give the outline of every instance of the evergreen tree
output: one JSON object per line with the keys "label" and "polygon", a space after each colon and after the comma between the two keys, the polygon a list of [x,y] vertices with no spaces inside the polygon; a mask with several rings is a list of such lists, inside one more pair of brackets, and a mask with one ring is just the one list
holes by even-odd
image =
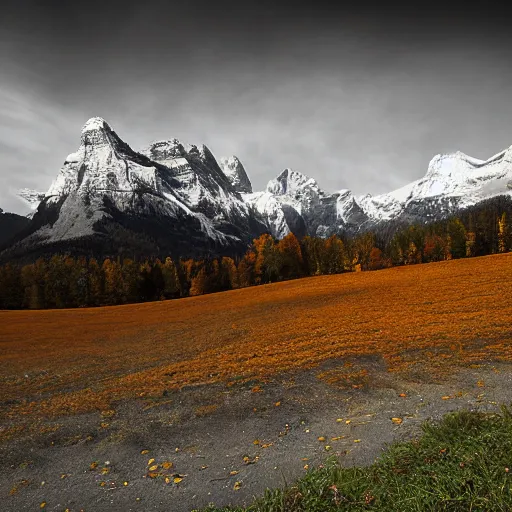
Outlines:
{"label": "evergreen tree", "polygon": [[176,266],[171,258],[167,257],[164,264],[161,267],[164,284],[164,297],[168,299],[180,297],[180,287],[179,278]]}
{"label": "evergreen tree", "polygon": [[256,261],[257,257],[255,252],[249,249],[239,263],[237,269],[239,284],[240,288],[251,286],[256,284]]}
{"label": "evergreen tree", "polygon": [[239,283],[238,272],[237,268],[233,259],[229,257],[223,257],[221,261],[221,267],[222,277],[221,281],[222,285],[222,289],[234,289],[239,288],[240,284]]}
{"label": "evergreen tree", "polygon": [[298,278],[304,275],[304,265],[302,253],[300,245],[297,239],[292,232],[280,240],[277,247],[280,257],[281,277],[285,279],[291,279]]}

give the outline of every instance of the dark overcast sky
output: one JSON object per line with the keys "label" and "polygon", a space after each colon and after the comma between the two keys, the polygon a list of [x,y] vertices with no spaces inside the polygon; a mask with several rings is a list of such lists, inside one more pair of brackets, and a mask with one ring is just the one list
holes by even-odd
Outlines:
{"label": "dark overcast sky", "polygon": [[237,155],[244,164],[256,189],[261,189],[286,166],[314,177],[328,192],[347,187],[358,193],[385,193],[423,175],[433,154],[458,150],[483,159],[512,144],[512,37],[508,13],[486,1],[469,7],[440,2],[396,4],[338,2],[336,8],[320,1],[309,3],[182,1],[68,2],[2,0],[0,20],[0,208],[20,212],[24,207],[10,192],[22,186],[46,191],[67,155],[78,148],[81,126],[91,116],[103,116],[124,140],[137,150],[154,140],[176,137],[185,142],[208,145],[216,156]]}

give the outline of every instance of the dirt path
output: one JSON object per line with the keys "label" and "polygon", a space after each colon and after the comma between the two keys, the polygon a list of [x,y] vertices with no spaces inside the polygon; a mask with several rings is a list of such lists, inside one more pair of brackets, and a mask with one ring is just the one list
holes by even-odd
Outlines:
{"label": "dirt path", "polygon": [[[184,512],[213,503],[220,505],[248,503],[268,487],[276,487],[291,483],[305,472],[304,466],[317,466],[330,455],[337,455],[344,464],[370,464],[388,443],[416,435],[422,422],[430,418],[439,418],[448,411],[464,408],[495,409],[498,404],[512,402],[512,365],[506,363],[488,364],[459,369],[441,383],[430,381],[428,374],[409,376],[388,373],[383,359],[374,358],[350,363],[351,373],[356,375],[359,362],[369,371],[351,382],[322,378],[347,366],[347,361],[332,360],[317,368],[280,377],[270,382],[252,382],[227,386],[223,384],[191,387],[163,394],[160,400],[146,402],[133,400],[119,403],[111,414],[92,413],[65,417],[43,427],[50,430],[30,440],[11,440],[0,446],[0,494],[3,511],[39,510],[44,501],[46,511],[161,511]],[[390,418],[401,418],[402,424],[394,423]]]}

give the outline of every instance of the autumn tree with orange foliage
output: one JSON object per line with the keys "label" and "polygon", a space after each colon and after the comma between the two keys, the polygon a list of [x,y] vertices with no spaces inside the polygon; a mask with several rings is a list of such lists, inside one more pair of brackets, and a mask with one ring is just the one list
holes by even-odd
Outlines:
{"label": "autumn tree with orange foliage", "polygon": [[239,285],[241,288],[251,286],[256,284],[256,261],[257,257],[256,253],[252,250],[248,250],[244,256],[239,263],[237,268],[238,278]]}
{"label": "autumn tree with orange foliage", "polygon": [[426,237],[423,252],[423,258],[425,262],[435,262],[444,260],[448,259],[448,247],[447,238],[442,238],[441,236],[433,234]]}
{"label": "autumn tree with orange foliage", "polygon": [[281,256],[274,242],[273,237],[269,234],[263,234],[252,242],[256,253],[256,258],[254,270],[255,272],[255,283],[260,284],[267,283],[278,280],[280,272],[281,262]]}
{"label": "autumn tree with orange foliage", "polygon": [[370,253],[369,263],[368,266],[369,270],[377,270],[389,267],[389,265],[383,256],[382,250],[376,247],[373,247]]}
{"label": "autumn tree with orange foliage", "polygon": [[268,233],[255,239],[243,257],[236,261],[227,255],[220,259],[191,260],[151,259],[140,261],[105,258],[102,262],[92,258],[57,255],[26,265],[6,264],[0,267],[0,309],[38,308],[54,308],[109,305],[168,299],[221,291],[309,275],[334,274],[354,270],[374,270],[394,265],[414,264],[503,252],[512,250],[512,237],[507,220],[512,216],[512,202],[510,198],[498,197],[466,210],[455,217],[429,224],[387,228],[375,234],[366,233],[353,239],[341,240],[335,234],[326,239],[305,236],[300,242],[292,233],[277,242]]}
{"label": "autumn tree with orange foliage", "polygon": [[304,275],[304,263],[301,248],[296,236],[291,232],[278,242],[277,249],[280,256],[280,271],[279,273],[282,279],[291,279],[298,278]]}
{"label": "autumn tree with orange foliage", "polygon": [[335,235],[333,235],[326,240],[325,239],[324,247],[320,259],[321,264],[320,266],[322,274],[336,274],[345,272],[348,258],[344,243]]}
{"label": "autumn tree with orange foliage", "polygon": [[238,272],[237,268],[233,259],[229,257],[223,257],[221,261],[222,275],[222,288],[227,290],[230,289],[235,289],[240,287]]}

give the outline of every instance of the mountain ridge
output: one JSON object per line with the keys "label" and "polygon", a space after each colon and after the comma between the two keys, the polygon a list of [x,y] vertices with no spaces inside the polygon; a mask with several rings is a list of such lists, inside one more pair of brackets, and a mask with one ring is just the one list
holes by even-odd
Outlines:
{"label": "mountain ridge", "polygon": [[326,236],[343,233],[352,234],[371,229],[389,221],[426,222],[440,218],[494,196],[512,194],[512,146],[485,160],[475,159],[461,152],[434,155],[423,177],[385,194],[373,195],[354,195],[348,188],[330,194],[319,186],[315,179],[293,169],[286,168],[267,184],[265,190],[254,192],[248,175],[241,161],[235,156],[217,159],[206,145],[183,144],[176,138],[153,142],[140,151],[136,151],[123,141],[103,118],[93,117],[86,122],[82,130],[79,149],[67,156],[59,172],[42,199],[39,193],[25,189],[19,194],[33,206],[38,205],[25,238],[17,241],[18,249],[22,251],[24,245],[50,246],[54,243],[94,237],[105,240],[114,225],[157,237],[156,247],[176,253],[178,248],[185,255],[196,255],[200,253],[242,251],[253,238],[266,231],[279,239],[292,232],[299,236]]}

